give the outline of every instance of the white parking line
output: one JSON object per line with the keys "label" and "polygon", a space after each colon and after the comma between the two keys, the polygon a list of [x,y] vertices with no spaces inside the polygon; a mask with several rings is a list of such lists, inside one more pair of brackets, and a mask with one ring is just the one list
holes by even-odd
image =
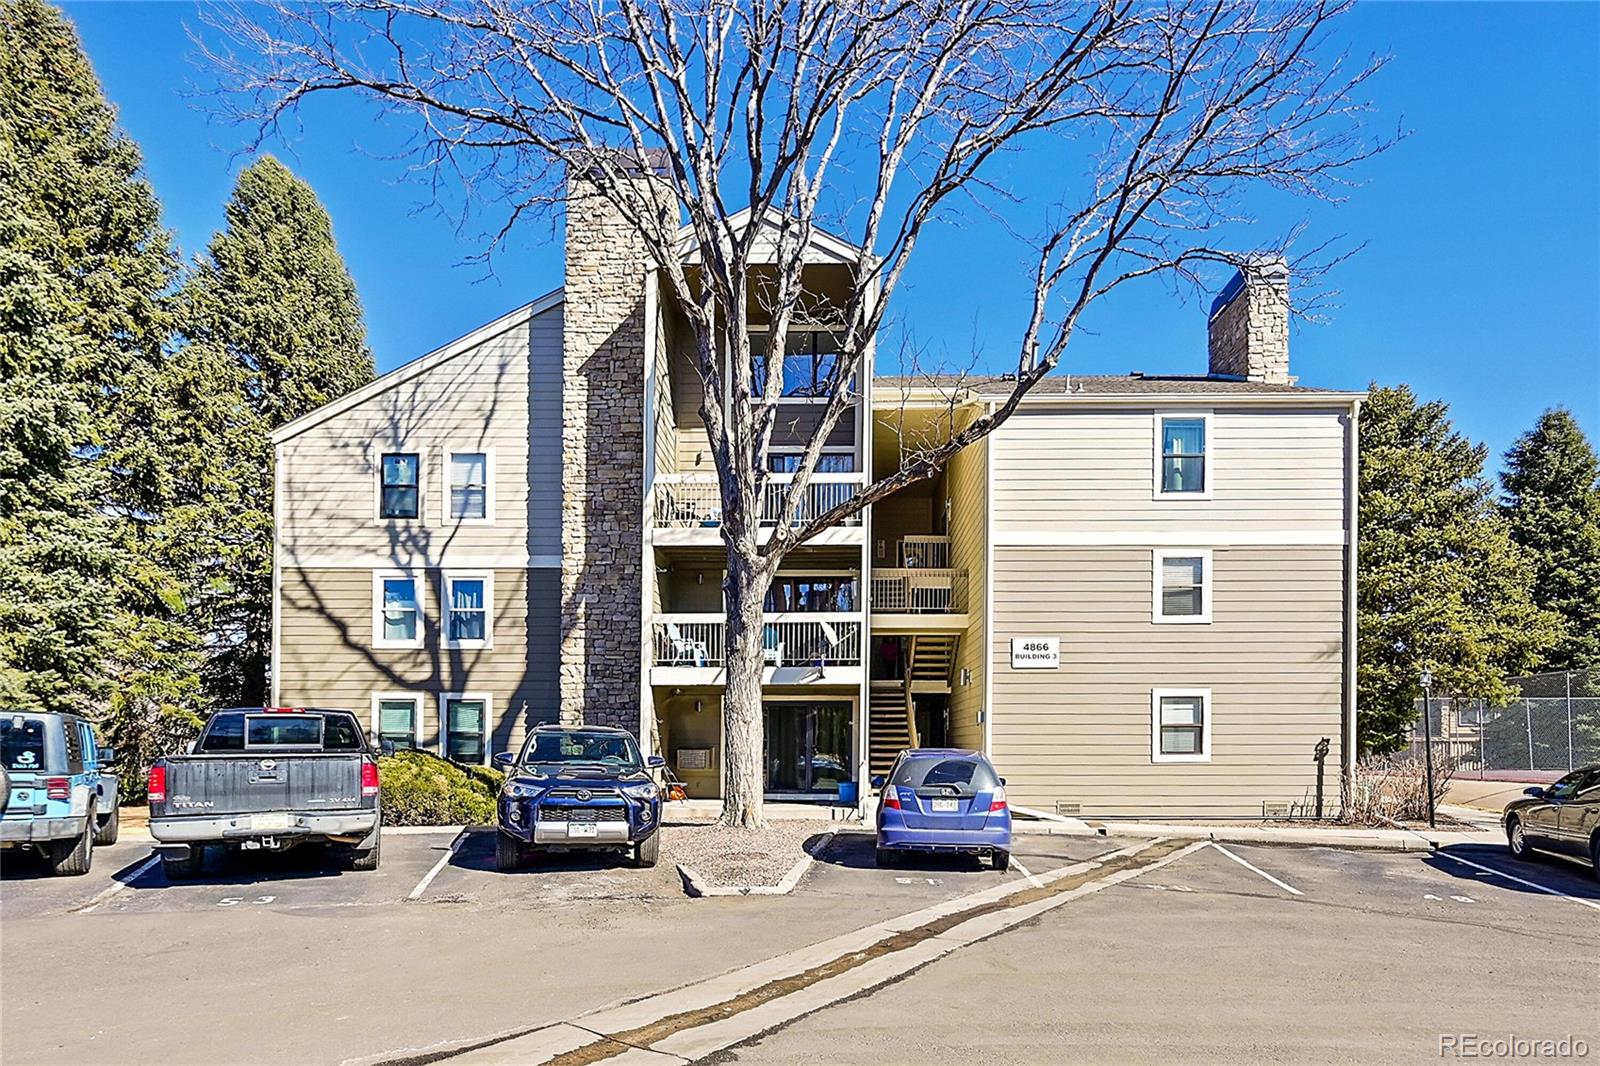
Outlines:
{"label": "white parking line", "polygon": [[155,865],[160,859],[159,854],[153,854],[132,872],[125,881],[118,881],[104,889],[83,906],[77,909],[77,913],[88,913],[106,902],[125,889]]}
{"label": "white parking line", "polygon": [[1013,855],[1010,861],[1012,866],[1022,873],[1027,880],[1036,888],[1042,888],[1043,884],[1036,876]]}
{"label": "white parking line", "polygon": [[1303,892],[1258,868],[1215,841],[1211,841],[1209,845],[1229,858],[1294,896],[1302,896]]}
{"label": "white parking line", "polygon": [[466,835],[464,830],[454,838],[446,852],[422,878],[407,897],[408,900],[416,900],[424,893],[431,883],[444,867],[456,853]]}
{"label": "white parking line", "polygon": [[1491,867],[1483,865],[1441,849],[1433,854],[1438,855],[1526,886],[1541,892],[1562,898],[1595,910],[1600,910],[1600,902],[1573,896]]}

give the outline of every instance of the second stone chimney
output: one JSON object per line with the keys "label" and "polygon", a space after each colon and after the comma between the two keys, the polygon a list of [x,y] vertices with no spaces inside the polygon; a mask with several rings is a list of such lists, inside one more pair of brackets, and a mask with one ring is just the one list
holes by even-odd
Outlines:
{"label": "second stone chimney", "polygon": [[1214,376],[1277,384],[1290,384],[1288,347],[1290,309],[1288,264],[1281,256],[1261,257],[1244,264],[1212,304],[1209,319],[1209,373]]}

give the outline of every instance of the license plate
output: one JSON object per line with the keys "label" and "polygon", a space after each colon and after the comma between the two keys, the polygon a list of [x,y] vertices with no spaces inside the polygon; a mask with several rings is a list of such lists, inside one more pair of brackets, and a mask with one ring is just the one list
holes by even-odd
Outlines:
{"label": "license plate", "polygon": [[568,824],[567,833],[568,838],[593,838],[597,836],[597,829],[595,823],[572,822]]}
{"label": "license plate", "polygon": [[280,812],[272,813],[255,814],[251,816],[250,825],[251,831],[264,832],[288,830],[291,826],[291,819],[289,814]]}
{"label": "license plate", "polygon": [[933,812],[940,813],[948,812],[952,813],[957,811],[959,806],[959,801],[954,799],[933,799],[931,803],[931,808]]}

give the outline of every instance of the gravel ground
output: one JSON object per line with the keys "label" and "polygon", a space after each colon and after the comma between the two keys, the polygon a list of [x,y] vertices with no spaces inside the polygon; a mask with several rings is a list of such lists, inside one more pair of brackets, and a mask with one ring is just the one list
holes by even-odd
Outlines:
{"label": "gravel ground", "polygon": [[664,827],[663,851],[670,860],[688,867],[709,884],[724,886],[776,885],[805,853],[807,841],[840,828],[839,824],[826,821],[774,820],[760,830],[730,829],[714,826]]}

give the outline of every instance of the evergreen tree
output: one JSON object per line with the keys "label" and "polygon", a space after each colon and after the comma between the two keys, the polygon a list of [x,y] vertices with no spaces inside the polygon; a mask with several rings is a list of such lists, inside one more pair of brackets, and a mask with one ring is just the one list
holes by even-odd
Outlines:
{"label": "evergreen tree", "polygon": [[155,694],[164,702],[185,689],[185,657],[197,640],[175,621],[182,606],[182,586],[154,555],[143,555],[159,512],[160,464],[144,426],[171,322],[163,299],[178,266],[135,145],[122,134],[71,25],[42,0],[0,0],[0,705],[93,712],[113,688]]}
{"label": "evergreen tree", "polygon": [[1415,717],[1422,667],[1432,667],[1436,693],[1501,702],[1511,697],[1505,678],[1531,668],[1558,636],[1559,622],[1532,602],[1533,565],[1513,540],[1482,473],[1486,450],[1453,431],[1444,402],[1419,403],[1409,387],[1380,388],[1374,385],[1360,423],[1360,518],[1358,604],[1358,718],[1361,750],[1384,753],[1404,745]]}
{"label": "evergreen tree", "polygon": [[262,157],[241,172],[226,210],[226,228],[214,237],[181,294],[182,331],[189,342],[172,367],[167,386],[174,394],[173,409],[196,403],[208,413],[198,426],[169,426],[175,471],[182,482],[178,522],[203,534],[195,540],[208,546],[197,562],[204,576],[197,608],[205,631],[216,636],[206,682],[213,699],[247,705],[267,699],[266,672],[270,655],[273,465],[270,431],[373,379],[373,368],[355,286],[337,250],[329,217],[311,189],[274,158]]}
{"label": "evergreen tree", "polygon": [[1559,616],[1563,625],[1559,642],[1544,656],[1543,669],[1580,669],[1600,665],[1600,460],[1571,413],[1557,407],[1547,411],[1508,451],[1502,481],[1505,492],[1504,508],[1513,540],[1527,552],[1534,566],[1533,602]]}

